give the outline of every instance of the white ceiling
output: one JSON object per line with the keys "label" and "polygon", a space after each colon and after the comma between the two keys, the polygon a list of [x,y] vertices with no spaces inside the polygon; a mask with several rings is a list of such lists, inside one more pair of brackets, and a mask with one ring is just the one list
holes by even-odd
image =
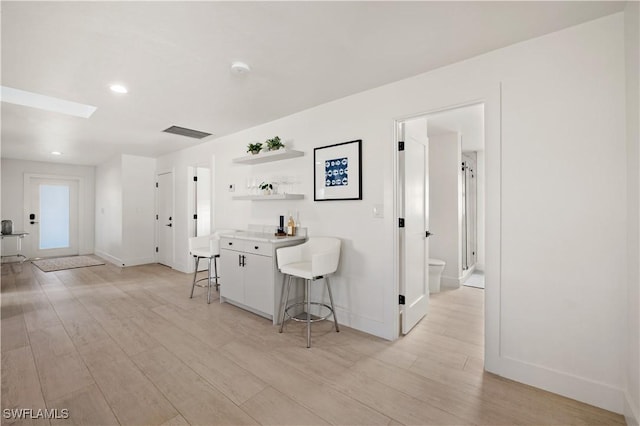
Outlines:
{"label": "white ceiling", "polygon": [[[194,139],[160,132],[174,124],[215,134],[211,138],[239,131],[335,99],[418,74],[495,49],[623,10],[624,2],[313,2],[2,2],[2,85],[99,107],[88,120],[2,102],[2,157],[81,164],[99,164],[117,153],[156,156],[202,142]],[[253,68],[249,75],[238,75],[229,72],[231,61],[243,60]],[[123,82],[131,91],[126,95],[115,95],[107,89],[112,82]],[[65,152],[62,157],[50,157],[53,150]]]}

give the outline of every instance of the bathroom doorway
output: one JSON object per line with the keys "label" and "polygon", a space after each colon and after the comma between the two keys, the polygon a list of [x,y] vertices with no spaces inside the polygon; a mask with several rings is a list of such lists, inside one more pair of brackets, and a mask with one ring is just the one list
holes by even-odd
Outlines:
{"label": "bathroom doorway", "polygon": [[477,288],[484,288],[484,118],[484,104],[478,103],[427,115],[429,144],[429,178],[430,184],[429,203],[432,236],[429,240],[431,263],[445,264],[440,276],[440,286],[432,284],[432,292],[454,290],[465,284]]}

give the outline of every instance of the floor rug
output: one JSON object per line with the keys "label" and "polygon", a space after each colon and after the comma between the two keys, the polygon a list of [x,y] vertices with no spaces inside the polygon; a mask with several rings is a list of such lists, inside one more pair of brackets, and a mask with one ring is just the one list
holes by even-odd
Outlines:
{"label": "floor rug", "polygon": [[483,289],[485,288],[484,281],[484,274],[482,273],[475,272],[462,284],[465,286],[478,288]]}
{"label": "floor rug", "polygon": [[106,263],[87,256],[73,256],[71,257],[66,257],[47,259],[32,261],[32,263],[45,272],[49,272],[70,269],[80,268],[94,266],[103,265]]}

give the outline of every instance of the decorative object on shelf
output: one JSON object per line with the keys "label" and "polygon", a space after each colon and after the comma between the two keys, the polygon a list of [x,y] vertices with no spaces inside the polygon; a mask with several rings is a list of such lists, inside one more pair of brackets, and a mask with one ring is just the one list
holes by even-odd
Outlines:
{"label": "decorative object on shelf", "polygon": [[258,143],[251,144],[253,143],[248,144],[247,149],[248,147],[247,152],[252,154],[254,155],[259,153],[262,149],[262,143],[258,142]]}
{"label": "decorative object on shelf", "polygon": [[314,201],[347,200],[362,200],[362,155],[361,151],[362,139],[316,148],[314,150]]}
{"label": "decorative object on shelf", "polygon": [[266,143],[269,152],[270,151],[275,151],[281,148],[285,148],[285,146],[281,141],[280,137],[279,136],[275,136],[275,137],[271,139],[267,139],[265,143]]}
{"label": "decorative object on shelf", "polygon": [[281,215],[279,217],[279,226],[276,231],[275,236],[286,236],[287,234],[288,233],[284,232],[284,217],[285,216]]}
{"label": "decorative object on shelf", "polygon": [[273,189],[273,185],[270,183],[266,182],[262,182],[259,186],[259,189],[263,191],[263,194],[267,195],[271,195]]}

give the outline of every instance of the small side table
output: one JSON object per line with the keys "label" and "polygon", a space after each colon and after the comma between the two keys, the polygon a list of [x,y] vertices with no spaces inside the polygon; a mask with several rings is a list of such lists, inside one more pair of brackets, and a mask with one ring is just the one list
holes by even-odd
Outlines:
{"label": "small side table", "polygon": [[0,240],[4,240],[6,238],[16,238],[17,246],[17,253],[12,255],[2,255],[0,260],[3,259],[13,257],[17,257],[19,262],[22,263],[28,258],[21,253],[22,249],[22,241],[26,235],[30,235],[28,233],[23,231],[15,232],[9,234],[0,234]]}

